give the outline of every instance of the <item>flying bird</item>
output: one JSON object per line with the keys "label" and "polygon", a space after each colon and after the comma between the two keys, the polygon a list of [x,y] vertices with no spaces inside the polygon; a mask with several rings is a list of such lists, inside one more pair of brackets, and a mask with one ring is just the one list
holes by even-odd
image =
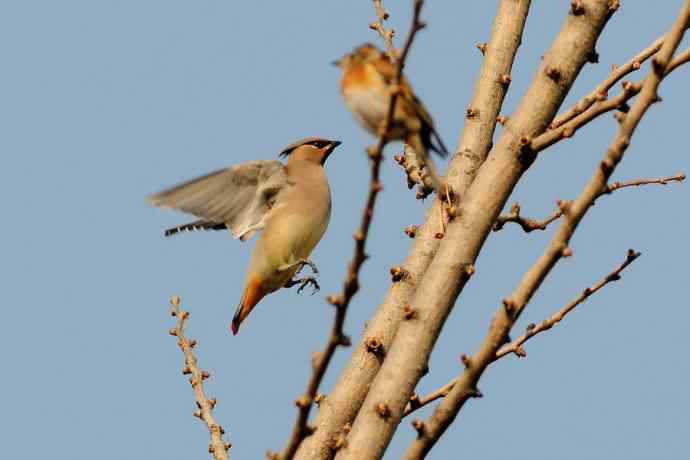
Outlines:
{"label": "flying bird", "polygon": [[246,241],[257,231],[262,231],[248,264],[242,297],[232,321],[231,330],[236,335],[242,322],[263,297],[283,287],[300,286],[299,291],[310,284],[317,290],[318,285],[313,277],[293,279],[305,265],[309,265],[316,276],[316,265],[307,258],[322,237],[329,223],[331,208],[330,189],[323,165],[340,142],[317,137],[308,137],[289,145],[279,155],[287,158],[287,165],[277,160],[255,160],[223,169],[178,185],[148,197],[148,201],[155,206],[179,210],[196,216],[199,220],[165,230],[166,237],[183,231],[228,229],[235,238]]}
{"label": "flying bird", "polygon": [[[357,121],[368,131],[377,137],[387,114],[392,86],[397,69],[385,53],[370,43],[365,43],[333,63],[342,69],[341,93]],[[392,128],[389,134],[390,139],[402,140],[409,145],[426,163],[429,158],[429,150],[445,156],[449,153],[436,130],[431,116],[414,92],[409,82],[403,75],[400,84],[401,92],[396,101]],[[429,161],[427,166],[432,167]]]}

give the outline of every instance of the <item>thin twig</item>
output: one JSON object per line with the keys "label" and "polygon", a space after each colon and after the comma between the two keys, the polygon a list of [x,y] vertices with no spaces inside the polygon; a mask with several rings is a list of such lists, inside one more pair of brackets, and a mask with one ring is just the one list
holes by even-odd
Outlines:
{"label": "thin twig", "polygon": [[568,244],[581,220],[597,199],[607,187],[607,181],[622,159],[633,135],[641,120],[651,105],[660,100],[657,93],[659,85],[668,72],[669,65],[690,21],[690,0],[686,0],[676,20],[666,36],[663,46],[653,61],[652,69],[648,72],[639,96],[622,122],[619,130],[583,191],[574,201],[561,201],[559,206],[564,213],[564,218],[558,230],[542,255],[524,275],[516,288],[495,312],[491,325],[477,352],[465,360],[465,369],[454,386],[426,422],[418,421],[415,426],[419,435],[403,456],[404,460],[423,459],[453,421],[468,399],[481,394],[477,389],[478,382],[487,367],[496,360],[496,353],[505,341],[511,329],[535,292],[559,260],[573,254]]}
{"label": "thin twig", "polygon": [[529,233],[535,230],[545,230],[549,224],[558,219],[562,216],[562,212],[559,210],[554,211],[550,216],[540,221],[530,218],[523,218],[520,214],[521,207],[519,203],[514,203],[511,207],[511,211],[508,213],[499,215],[492,230],[497,231],[501,230],[507,222],[513,222],[521,226],[525,233]]}
{"label": "thin twig", "polygon": [[[528,340],[534,336],[551,328],[560,321],[577,306],[582,303],[590,296],[602,288],[607,284],[620,279],[620,273],[640,256],[640,253],[630,249],[625,259],[621,264],[591,287],[585,288],[579,296],[568,303],[559,311],[547,318],[537,325],[532,324],[528,325],[527,330],[525,334],[500,348],[496,353],[496,360],[511,353],[515,353],[517,356],[525,357],[526,353],[522,346]],[[445,385],[430,393],[421,397],[415,395],[410,401],[405,410],[404,417],[438,399],[445,397],[458,381],[460,377],[455,377]]]}
{"label": "thin twig", "polygon": [[365,251],[365,246],[374,213],[374,209],[377,197],[382,188],[380,180],[380,168],[383,158],[383,150],[388,141],[388,134],[392,128],[397,98],[400,93],[397,89],[401,81],[403,67],[416,33],[425,26],[419,19],[423,0],[415,0],[412,24],[402,52],[396,60],[396,73],[392,83],[392,88],[388,110],[384,122],[381,127],[377,144],[366,149],[371,162],[371,176],[369,186],[369,191],[363,211],[360,225],[353,237],[355,241],[354,253],[348,269],[341,293],[328,295],[327,300],[336,310],[333,326],[325,349],[314,362],[312,374],[304,393],[297,398],[298,414],[292,433],[282,454],[267,451],[268,459],[291,460],[295,454],[301,442],[314,431],[307,425],[309,414],[320,384],[337,346],[350,346],[351,339],[343,333],[343,326],[348,306],[352,298],[359,291],[359,270],[368,257]]}
{"label": "thin twig", "polygon": [[380,0],[373,0],[374,5],[378,19],[378,20],[370,24],[370,28],[377,31],[383,40],[387,51],[387,55],[391,58],[392,62],[396,61],[398,57],[397,50],[394,48],[392,40],[395,33],[393,29],[386,29],[384,25],[384,21],[388,20],[389,14],[383,7]]}
{"label": "thin twig", "polygon": [[616,109],[624,109],[627,101],[639,93],[643,83],[632,83],[625,80],[622,85],[623,89],[618,95],[610,99],[604,97],[598,101],[594,107],[579,114],[557,128],[548,130],[531,141],[530,147],[533,152],[539,152],[549,147],[559,141],[573,136],[577,130],[602,115]]}
{"label": "thin twig", "polygon": [[[564,214],[560,209],[556,209],[550,216],[540,221],[530,218],[525,218],[520,215],[521,208],[519,203],[514,203],[511,207],[511,212],[499,215],[493,227],[493,231],[499,231],[509,222],[513,222],[521,226],[525,233],[529,233],[535,230],[545,230],[549,224],[557,220]],[[606,194],[623,188],[654,184],[666,185],[671,182],[683,182],[687,176],[683,173],[679,173],[675,175],[652,179],[637,179],[624,182],[617,181],[607,185],[605,189],[601,191],[600,195]]]}
{"label": "thin twig", "polygon": [[665,36],[661,36],[653,42],[646,48],[624,64],[620,66],[613,66],[611,74],[587,95],[562,114],[554,119],[548,128],[555,129],[561,126],[587,110],[596,102],[601,100],[606,99],[608,91],[619,81],[627,75],[639,69],[642,63],[658,52],[663,44]]}
{"label": "thin twig", "polygon": [[196,340],[185,337],[183,331],[187,319],[191,314],[186,311],[182,311],[179,307],[181,301],[179,297],[175,296],[170,299],[171,309],[171,315],[177,318],[175,327],[169,330],[170,335],[176,336],[178,340],[177,344],[185,356],[185,366],[181,372],[186,375],[191,374],[189,381],[194,391],[198,410],[192,414],[204,421],[210,433],[211,441],[207,450],[212,454],[214,460],[229,460],[228,450],[232,447],[230,443],[224,443],[222,437],[225,431],[214,419],[212,411],[216,404],[216,398],[207,398],[204,390],[203,381],[210,377],[209,373],[200,369],[192,349],[196,344]]}
{"label": "thin twig", "polygon": [[550,329],[562,320],[569,313],[586,300],[590,296],[608,284],[620,280],[620,273],[640,256],[640,252],[630,249],[624,261],[616,268],[593,285],[584,289],[577,297],[568,303],[557,312],[545,319],[537,325],[533,324],[528,325],[525,333],[518,338],[500,348],[496,354],[496,359],[512,353],[520,357],[525,357],[526,353],[523,347],[524,343],[531,338],[540,333]]}

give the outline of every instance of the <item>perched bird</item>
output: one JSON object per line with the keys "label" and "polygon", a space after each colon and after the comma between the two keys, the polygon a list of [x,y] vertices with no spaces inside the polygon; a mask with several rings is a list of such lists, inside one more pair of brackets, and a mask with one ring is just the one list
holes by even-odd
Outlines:
{"label": "perched bird", "polygon": [[156,206],[176,209],[195,215],[199,220],[166,230],[165,235],[170,236],[182,231],[229,229],[235,238],[245,241],[258,231],[263,230],[254,250],[247,268],[243,294],[233,319],[231,327],[233,334],[237,334],[240,324],[263,297],[283,287],[300,286],[300,292],[308,283],[318,290],[318,285],[313,277],[292,279],[305,265],[309,265],[316,276],[316,266],[307,259],[324,234],[330,219],[331,205],[330,189],[323,166],[326,160],[340,142],[310,136],[287,146],[279,155],[288,158],[287,165],[277,160],[263,160],[251,161],[220,170],[160,192],[148,198],[149,202]]}
{"label": "perched bird", "polygon": [[[365,43],[333,63],[342,69],[341,92],[348,106],[359,123],[368,131],[377,136],[387,114],[393,81],[396,73],[396,65],[390,61],[387,55],[370,43]],[[437,132],[430,114],[415,94],[410,84],[403,75],[400,84],[401,93],[397,97],[392,128],[389,135],[391,139],[402,140],[409,145],[425,160],[429,159],[428,151],[434,151],[443,156],[447,155],[448,151]]]}

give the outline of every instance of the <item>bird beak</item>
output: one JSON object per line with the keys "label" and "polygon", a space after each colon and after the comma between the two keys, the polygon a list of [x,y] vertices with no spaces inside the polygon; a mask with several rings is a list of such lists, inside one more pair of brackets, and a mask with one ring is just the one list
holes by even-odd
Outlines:
{"label": "bird beak", "polygon": [[341,143],[340,141],[332,141],[325,153],[325,154],[321,163],[324,164],[327,159],[330,155]]}
{"label": "bird beak", "polygon": [[332,63],[330,63],[334,66],[339,67],[341,66],[341,59],[337,59],[339,60],[332,61]]}

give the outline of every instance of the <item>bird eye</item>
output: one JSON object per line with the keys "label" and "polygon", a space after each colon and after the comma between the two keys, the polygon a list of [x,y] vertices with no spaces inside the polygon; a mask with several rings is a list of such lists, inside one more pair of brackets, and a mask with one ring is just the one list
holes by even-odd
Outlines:
{"label": "bird eye", "polygon": [[321,140],[316,140],[308,143],[318,148],[323,148],[329,145],[330,143],[329,141]]}

